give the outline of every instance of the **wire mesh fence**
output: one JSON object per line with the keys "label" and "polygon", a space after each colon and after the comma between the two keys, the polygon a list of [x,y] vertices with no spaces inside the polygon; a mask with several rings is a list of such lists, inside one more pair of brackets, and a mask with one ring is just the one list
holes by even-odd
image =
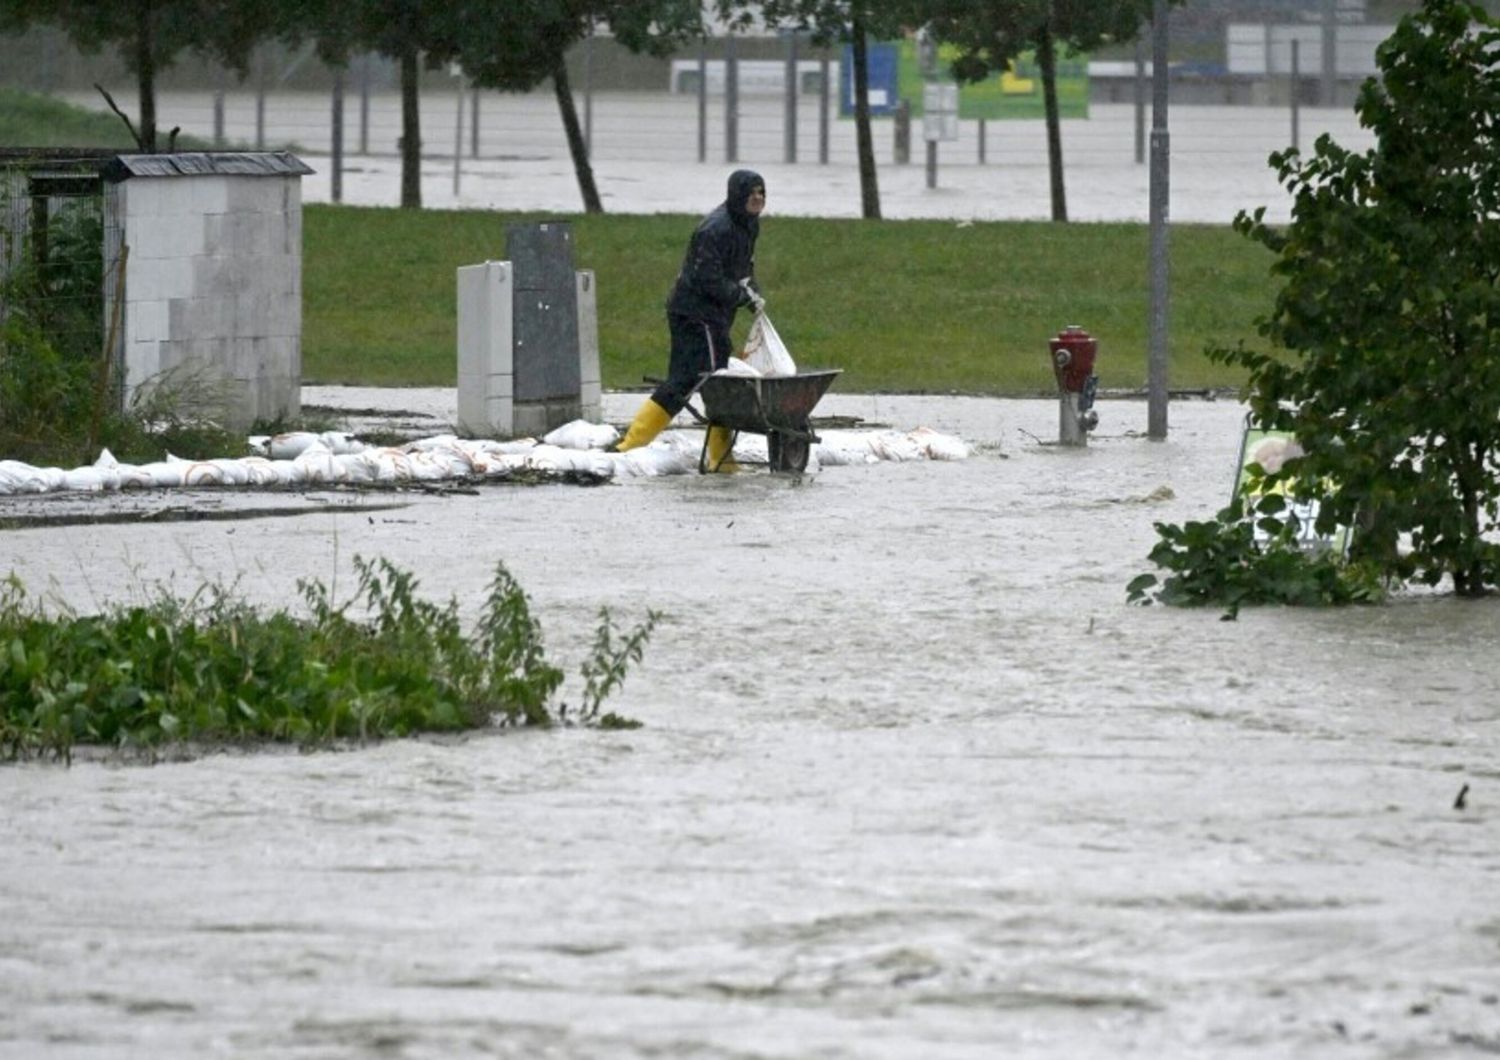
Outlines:
{"label": "wire mesh fence", "polygon": [[[856,157],[855,132],[843,90],[844,48],[818,48],[795,35],[728,38],[721,33],[661,59],[631,55],[608,37],[591,38],[571,51],[568,66],[590,156],[595,162],[731,163],[852,166]],[[1355,150],[1367,146],[1350,108],[1359,86],[1373,71],[1375,50],[1400,17],[1419,8],[1419,0],[1191,0],[1172,11],[1170,47],[1174,161],[1206,170],[1264,166],[1268,152],[1290,146],[1306,147],[1323,131]],[[321,65],[310,50],[268,44],[257,50],[243,79],[186,54],[159,79],[159,124],[229,148],[287,148],[312,155],[337,155],[354,168],[361,157],[395,158],[402,138],[397,67],[379,55],[358,56],[339,72]],[[525,95],[475,90],[459,77],[438,69],[423,73],[419,136],[429,165],[477,160],[516,164],[567,157],[567,142],[550,84]],[[1130,43],[1088,56],[1088,116],[1068,118],[1063,129],[1070,169],[1144,162],[1148,65],[1141,49]],[[93,109],[105,109],[93,82],[112,85],[123,100],[133,80],[117,57],[80,55],[59,32],[37,30],[22,38],[0,38],[0,83],[40,89]],[[955,138],[940,145],[944,165],[1012,166],[1045,160],[1045,136],[1041,120],[969,120],[954,123]],[[875,127],[876,160],[883,165],[921,164],[921,133],[883,116]]]}
{"label": "wire mesh fence", "polygon": [[0,323],[23,318],[65,356],[91,360],[100,357],[105,345],[106,311],[117,276],[121,232],[100,172],[105,155],[65,151],[0,151],[0,297]]}

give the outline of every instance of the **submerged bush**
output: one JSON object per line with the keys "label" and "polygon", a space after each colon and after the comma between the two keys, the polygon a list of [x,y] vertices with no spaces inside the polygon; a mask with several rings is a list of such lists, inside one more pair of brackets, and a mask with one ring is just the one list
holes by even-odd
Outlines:
{"label": "submerged bush", "polygon": [[1170,573],[1160,580],[1151,572],[1136,577],[1127,588],[1129,602],[1146,605],[1154,602],[1182,606],[1224,606],[1226,619],[1235,619],[1241,606],[1268,604],[1323,606],[1378,602],[1386,592],[1379,568],[1367,563],[1351,563],[1336,548],[1306,548],[1295,516],[1288,511],[1281,495],[1269,494],[1248,504],[1240,498],[1210,520],[1173,524],[1155,523],[1159,539],[1147,558]]}
{"label": "submerged bush", "polygon": [[[174,741],[285,741],[311,747],[331,741],[470,729],[490,725],[549,725],[554,719],[548,706],[564,675],[545,660],[539,623],[530,613],[528,599],[502,563],[498,564],[476,630],[466,634],[453,601],[442,607],[416,597],[417,579],[384,560],[355,559],[360,582],[354,600],[336,606],[321,582],[298,583],[311,615],[262,614],[213,586],[184,601],[168,594],[145,606],[121,607],[102,615],[46,617],[14,577],[0,585],[0,754],[12,758],[42,753],[68,759],[75,744],[148,748]],[[598,716],[598,701],[622,680],[626,661],[638,660],[657,614],[628,636],[626,650],[610,655],[607,611],[588,679],[588,705],[579,722],[611,724]],[[601,667],[613,677],[602,686],[593,675]],[[356,602],[369,610],[363,619],[349,614]]]}

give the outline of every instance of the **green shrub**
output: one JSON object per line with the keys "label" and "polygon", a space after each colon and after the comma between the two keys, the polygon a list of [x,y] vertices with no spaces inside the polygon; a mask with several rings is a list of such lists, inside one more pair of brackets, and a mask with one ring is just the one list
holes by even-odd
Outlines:
{"label": "green shrub", "polygon": [[[386,561],[355,560],[360,582],[354,599],[338,606],[317,581],[298,583],[310,615],[262,614],[212,586],[185,601],[167,594],[146,605],[122,607],[105,614],[46,617],[14,578],[0,585],[0,753],[12,758],[44,753],[67,759],[75,743],[146,749],[174,741],[284,741],[306,745],[502,725],[549,725],[554,721],[549,704],[564,675],[545,660],[540,630],[524,593],[502,564],[498,564],[477,629],[466,635],[453,600],[441,607],[416,596],[417,579]],[[589,676],[589,706],[579,723],[607,725],[598,715],[598,702],[623,680],[626,661],[637,661],[657,617],[653,612],[646,624],[629,634],[623,652],[607,657],[611,680],[602,685]],[[368,610],[367,618],[350,615],[356,603]]]}

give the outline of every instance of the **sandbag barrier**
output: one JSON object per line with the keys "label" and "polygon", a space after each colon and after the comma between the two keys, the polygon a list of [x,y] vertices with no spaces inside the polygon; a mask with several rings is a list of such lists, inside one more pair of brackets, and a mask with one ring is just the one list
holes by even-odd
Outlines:
{"label": "sandbag barrier", "polygon": [[[194,461],[169,456],[162,461],[139,465],[120,464],[106,449],[93,464],[68,470],[0,459],[0,495],[211,487],[289,487],[337,484],[394,484],[507,478],[521,471],[610,479],[696,473],[702,445],[701,431],[667,430],[651,445],[622,454],[605,451],[621,436],[615,427],[576,420],[551,432],[539,441],[529,438],[510,441],[474,440],[442,435],[413,441],[399,447],[369,446],[346,432],[295,432],[249,440],[262,455]],[[972,451],[963,440],[924,427],[905,433],[894,430],[825,430],[809,455],[808,473],[823,467],[893,461],[966,459]],[[742,434],[735,445],[735,459],[748,463],[767,461],[765,436]]]}

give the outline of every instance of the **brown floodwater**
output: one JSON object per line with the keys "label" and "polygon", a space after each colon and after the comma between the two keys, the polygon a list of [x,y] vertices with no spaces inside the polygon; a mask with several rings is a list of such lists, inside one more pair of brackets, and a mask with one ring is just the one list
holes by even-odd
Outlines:
{"label": "brown floodwater", "polygon": [[[501,559],[527,590],[573,702],[601,605],[629,624],[656,608],[667,615],[609,708],[645,723],[633,731],[506,732],[315,753],[222,754],[149,766],[92,761],[0,767],[0,1057],[351,1057],[1459,1057],[1500,1052],[1500,606],[1415,593],[1374,609],[1248,611],[1233,623],[1212,612],[1127,607],[1124,585],[1145,569],[1155,521],[1206,517],[1228,500],[1243,411],[1231,402],[1176,402],[1168,442],[1147,442],[1143,403],[1104,402],[1099,436],[1083,452],[1057,449],[1055,402],[832,395],[818,411],[955,433],[979,446],[970,460],[832,467],[810,476],[683,476],[404,497],[308,492],[295,516],[61,525],[0,532],[0,563],[36,593],[81,609],[218,580],[260,604],[294,607],[300,577],[353,587],[352,558],[382,556],[419,574],[425,593],[475,609]],[[293,501],[198,490],[170,503],[287,508]],[[638,396],[611,396],[611,418],[626,419]],[[102,511],[140,498],[89,498]]]}

